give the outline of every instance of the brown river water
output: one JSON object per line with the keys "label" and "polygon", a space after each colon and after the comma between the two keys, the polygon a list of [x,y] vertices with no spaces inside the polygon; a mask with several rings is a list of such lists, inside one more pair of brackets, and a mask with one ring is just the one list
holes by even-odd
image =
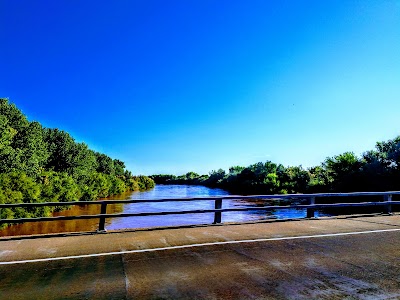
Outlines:
{"label": "brown river water", "polygon": [[[35,222],[18,224],[10,226],[0,231],[0,236],[14,236],[25,235],[44,234],[70,232],[95,231],[98,227],[99,219],[87,219],[85,220],[64,220]],[[100,214],[100,205],[85,205],[83,206],[72,206],[70,209],[59,212],[52,213],[52,216],[64,216],[85,215]],[[121,213],[123,210],[123,204],[117,204],[113,205],[107,205],[107,213]],[[113,197],[103,198],[108,200],[117,199],[130,199],[133,193],[127,193],[125,194]],[[111,221],[111,219],[106,220],[107,226]]]}

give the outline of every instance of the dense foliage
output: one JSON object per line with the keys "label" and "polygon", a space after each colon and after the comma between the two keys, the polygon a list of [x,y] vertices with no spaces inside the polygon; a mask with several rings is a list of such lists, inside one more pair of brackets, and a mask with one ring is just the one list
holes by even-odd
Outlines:
{"label": "dense foliage", "polygon": [[[61,202],[81,200],[92,200],[129,191],[142,190],[154,187],[154,181],[146,176],[132,176],[131,172],[125,169],[125,163],[119,160],[111,158],[104,154],[93,151],[84,143],[78,143],[67,132],[57,129],[44,128],[39,122],[30,122],[20,110],[6,99],[0,98],[0,203],[45,202]],[[42,216],[48,215],[52,209],[48,207],[27,209],[23,208],[7,209],[0,209],[0,218],[16,218]]]}
{"label": "dense foliage", "polygon": [[201,175],[191,172],[181,176],[167,175],[154,175],[150,176],[156,183],[171,184],[197,184],[225,189],[237,194],[276,194],[334,192],[381,191],[400,190],[400,136],[392,140],[377,143],[375,150],[364,152],[360,157],[351,152],[347,152],[333,157],[328,157],[321,165],[306,169],[301,166],[285,166],[268,161],[264,163],[260,162],[246,167],[236,166],[230,168],[228,172],[221,169],[212,171],[207,175]]}

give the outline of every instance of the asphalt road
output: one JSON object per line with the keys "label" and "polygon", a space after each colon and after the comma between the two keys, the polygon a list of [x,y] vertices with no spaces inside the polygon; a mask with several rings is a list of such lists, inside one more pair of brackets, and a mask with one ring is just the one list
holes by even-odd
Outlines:
{"label": "asphalt road", "polygon": [[0,299],[400,299],[400,215],[388,217],[280,222],[243,225],[232,225],[105,234],[14,240],[0,239]]}

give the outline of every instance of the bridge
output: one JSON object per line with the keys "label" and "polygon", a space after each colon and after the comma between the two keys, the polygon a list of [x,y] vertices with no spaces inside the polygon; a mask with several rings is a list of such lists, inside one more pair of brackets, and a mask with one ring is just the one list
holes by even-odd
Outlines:
{"label": "bridge", "polygon": [[[214,225],[190,226],[175,228],[137,229],[129,231],[104,231],[103,220],[109,216],[103,212],[93,217],[99,218],[99,230],[95,232],[74,233],[25,237],[0,237],[0,299],[7,299],[328,299],[400,299],[400,214],[392,212],[392,206],[398,205],[399,201],[392,201],[392,196],[400,192],[377,193],[289,195],[250,196],[258,199],[297,198],[308,199],[310,204],[297,204],[308,210],[306,219],[286,220],[265,220],[261,222],[241,224],[235,223],[227,224],[221,223],[221,216],[224,211],[221,205],[225,197],[206,199],[215,201]],[[359,206],[382,207],[383,214],[351,215],[313,219],[313,211],[325,205],[330,207]],[[317,200],[324,197],[344,197],[382,196],[383,201],[352,203],[316,204]],[[92,204],[105,207],[104,202]],[[266,210],[271,209],[267,204]]]}

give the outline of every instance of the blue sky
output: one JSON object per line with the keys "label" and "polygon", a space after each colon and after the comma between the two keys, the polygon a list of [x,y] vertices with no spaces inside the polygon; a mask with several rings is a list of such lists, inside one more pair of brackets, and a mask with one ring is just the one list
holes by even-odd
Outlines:
{"label": "blue sky", "polygon": [[375,142],[393,138],[400,133],[400,0],[352,1],[210,1],[206,0],[138,1],[79,1],[75,0],[41,1],[21,1],[1,0],[0,96],[9,98],[32,120],[36,120],[48,127],[55,127],[68,131],[79,141],[85,142],[92,148],[124,161],[135,174],[173,173],[180,174],[190,171],[205,173],[215,169],[269,160],[286,165],[301,165],[308,167],[321,163],[326,157],[349,151],[359,154],[374,147]]}

